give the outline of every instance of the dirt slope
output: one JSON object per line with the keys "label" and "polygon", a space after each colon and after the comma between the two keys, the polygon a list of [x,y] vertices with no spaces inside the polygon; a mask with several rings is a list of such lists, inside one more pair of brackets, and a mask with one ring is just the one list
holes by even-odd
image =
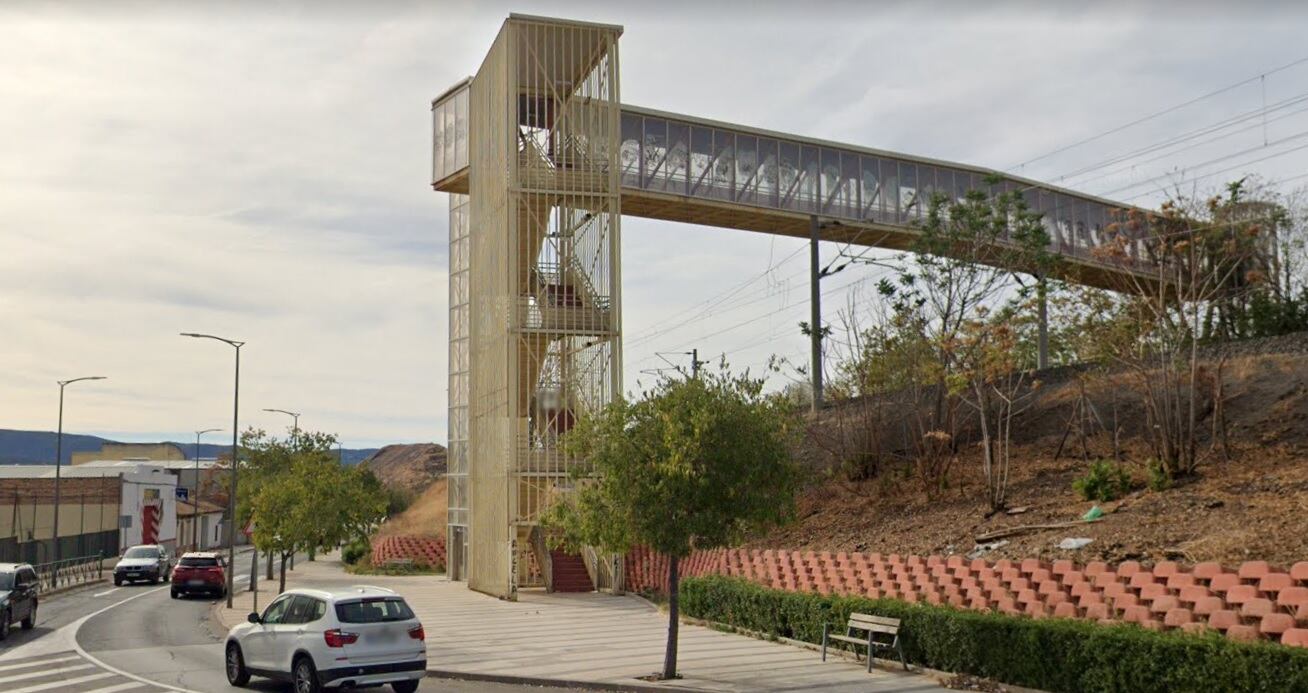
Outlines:
{"label": "dirt slope", "polygon": [[377,533],[377,537],[394,536],[417,536],[444,537],[446,533],[447,512],[447,482],[444,477],[430,484],[426,490],[418,496],[404,512],[382,524]]}
{"label": "dirt slope", "polygon": [[360,464],[370,470],[389,488],[415,494],[421,493],[437,479],[443,477],[446,471],[446,450],[442,445],[432,443],[422,444],[400,444],[386,446]]}
{"label": "dirt slope", "polygon": [[[1308,558],[1308,355],[1302,352],[1308,338],[1299,334],[1271,354],[1233,357],[1226,366],[1226,404],[1233,458],[1223,462],[1218,455],[1200,469],[1200,477],[1160,493],[1145,489],[1147,449],[1141,433],[1143,415],[1137,401],[1121,381],[1105,381],[1090,395],[1105,418],[1115,402],[1126,466],[1138,489],[1119,502],[1103,505],[1109,514],[1099,523],[1007,537],[1008,543],[987,556],[1015,558],[1038,556],[1082,560],[1163,560],[1236,562],[1258,558],[1285,565]],[[799,522],[749,543],[751,547],[903,553],[966,553],[974,549],[976,535],[1008,527],[1075,520],[1092,506],[1074,493],[1071,482],[1086,473],[1080,444],[1073,435],[1060,459],[1054,458],[1078,393],[1074,378],[1052,379],[1040,394],[1040,401],[1018,425],[1009,493],[1009,507],[1028,507],[1026,513],[986,518],[978,449],[966,448],[956,461],[948,489],[928,500],[917,480],[891,465],[872,480],[847,482],[827,454],[810,449],[807,463],[830,470],[801,498]],[[1087,440],[1091,459],[1112,455],[1111,437],[1105,433]],[[1093,539],[1083,550],[1063,551],[1055,546],[1069,536]]]}

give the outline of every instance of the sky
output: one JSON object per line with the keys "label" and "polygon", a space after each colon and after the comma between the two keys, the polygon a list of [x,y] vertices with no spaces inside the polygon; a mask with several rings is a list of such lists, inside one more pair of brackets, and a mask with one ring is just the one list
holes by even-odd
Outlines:
{"label": "sky", "polygon": [[[1169,188],[1207,189],[1242,173],[1308,183],[1308,47],[1301,41],[1308,9],[1291,3],[1113,3],[1074,8],[1035,3],[40,2],[9,0],[0,5],[0,428],[51,430],[57,425],[59,380],[95,374],[109,379],[69,385],[64,429],[123,440],[191,439],[194,430],[220,426],[230,435],[234,349],[217,341],[186,339],[179,332],[205,332],[247,342],[241,351],[241,425],[283,431],[290,418],[260,410],[273,407],[302,412],[302,428],[337,433],[348,448],[446,439],[447,199],[430,189],[430,99],[473,72],[510,11],[621,24],[621,99],[626,103],[905,153],[992,167],[1141,205],[1157,204]],[[622,220],[626,390],[668,365],[658,354],[698,348],[702,358],[758,370],[773,354],[804,360],[805,341],[796,324],[808,315],[805,244],[795,239],[632,218]],[[884,269],[855,265],[824,286],[831,312],[873,300],[868,290]],[[1267,114],[1168,149],[1145,149],[1265,108]],[[665,353],[666,359],[688,367],[689,357]],[[824,263],[842,249],[823,246]]]}

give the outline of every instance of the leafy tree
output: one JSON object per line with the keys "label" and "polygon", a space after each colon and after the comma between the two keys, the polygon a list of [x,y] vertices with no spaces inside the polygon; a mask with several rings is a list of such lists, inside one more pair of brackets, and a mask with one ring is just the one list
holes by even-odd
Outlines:
{"label": "leafy tree", "polygon": [[669,625],[663,677],[676,678],[679,562],[696,550],[728,546],[751,534],[793,519],[798,472],[788,450],[794,424],[782,399],[762,395],[762,381],[729,374],[724,367],[689,380],[664,379],[635,402],[620,400],[581,421],[563,442],[568,452],[586,461],[591,474],[578,478],[576,491],[563,495],[548,511],[541,524],[557,533],[554,543],[572,547],[595,546],[607,552],[623,553],[640,544],[669,557]]}
{"label": "leafy tree", "polygon": [[286,561],[298,551],[328,549],[368,533],[386,514],[387,496],[377,480],[364,470],[340,466],[334,451],[335,437],[327,434],[296,431],[288,439],[280,440],[252,430],[244,437],[249,472],[241,494],[248,519],[255,523],[253,539],[257,549],[268,554],[279,558],[281,571],[280,582],[284,588]]}

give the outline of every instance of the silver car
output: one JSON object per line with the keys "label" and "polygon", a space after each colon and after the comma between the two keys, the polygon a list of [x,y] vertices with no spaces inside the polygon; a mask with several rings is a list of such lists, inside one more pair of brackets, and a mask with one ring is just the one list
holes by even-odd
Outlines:
{"label": "silver car", "polygon": [[317,693],[323,688],[360,688],[390,684],[396,693],[415,693],[426,671],[425,630],[405,600],[393,591],[380,587],[358,586],[341,589],[291,589],[279,596],[261,614],[251,613],[247,622],[231,628],[225,644],[225,667],[229,684],[243,687],[253,675],[294,683],[295,693]]}

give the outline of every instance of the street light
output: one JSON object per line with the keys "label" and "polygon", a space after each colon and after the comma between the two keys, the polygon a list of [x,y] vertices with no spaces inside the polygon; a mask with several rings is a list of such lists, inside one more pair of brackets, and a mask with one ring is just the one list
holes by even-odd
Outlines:
{"label": "street light", "polygon": [[211,428],[202,430],[196,431],[195,460],[195,496],[192,500],[196,511],[193,515],[193,544],[194,550],[199,551],[200,549],[198,542],[198,530],[200,515],[200,509],[199,505],[201,492],[200,469],[199,463],[200,459],[200,444],[201,436],[206,433],[222,431],[218,428]]}
{"label": "street light", "polygon": [[[180,333],[185,337],[211,339],[225,343],[235,348],[235,374],[232,439],[232,458],[228,518],[228,564],[231,568],[226,571],[227,608],[233,608],[233,594],[235,563],[236,504],[238,481],[238,456],[240,357],[240,348],[246,343],[212,335],[196,333]],[[252,579],[251,590],[256,589]],[[257,551],[252,560],[257,561]]]}
{"label": "street light", "polygon": [[67,385],[77,382],[91,380],[102,380],[107,378],[103,376],[87,376],[57,382],[60,389],[58,424],[55,465],[56,469],[54,501],[53,541],[54,545],[53,558],[57,568],[57,564],[60,559],[59,522],[59,513],[61,486],[62,430],[62,426],[64,395],[64,390]]}
{"label": "street light", "polygon": [[280,413],[293,417],[293,430],[292,434],[294,438],[299,433],[298,420],[301,414],[282,409],[270,408],[265,408],[261,410],[265,412]]}

